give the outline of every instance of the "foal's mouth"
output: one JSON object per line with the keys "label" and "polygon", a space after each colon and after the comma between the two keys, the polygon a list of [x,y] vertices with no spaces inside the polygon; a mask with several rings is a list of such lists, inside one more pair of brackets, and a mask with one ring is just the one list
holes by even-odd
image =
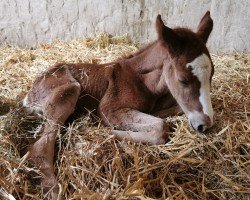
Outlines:
{"label": "foal's mouth", "polygon": [[208,129],[206,125],[199,125],[198,128],[199,129],[195,129],[191,121],[189,121],[189,124],[191,128],[195,131],[198,131],[199,133],[203,133]]}
{"label": "foal's mouth", "polygon": [[189,124],[192,129],[196,131],[194,127],[191,122],[190,120],[189,123]]}

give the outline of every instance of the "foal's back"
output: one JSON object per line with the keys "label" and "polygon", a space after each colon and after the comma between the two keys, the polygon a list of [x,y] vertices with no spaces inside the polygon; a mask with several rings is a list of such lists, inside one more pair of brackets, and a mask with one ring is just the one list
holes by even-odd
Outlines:
{"label": "foal's back", "polygon": [[[42,113],[46,106],[44,105],[47,101],[51,93],[61,86],[64,85],[75,84],[80,86],[80,95],[77,106],[78,108],[97,109],[99,102],[106,97],[113,100],[109,104],[113,106],[117,104],[117,108],[126,105],[144,112],[152,110],[156,98],[150,92],[144,84],[142,80],[142,76],[134,71],[134,69],[125,65],[119,64],[119,62],[115,62],[113,63],[107,64],[71,63],[58,63],[51,67],[40,76],[37,77],[31,89],[24,100],[24,106],[28,108],[29,112]],[[73,92],[66,92],[71,94],[68,95],[74,95]]]}

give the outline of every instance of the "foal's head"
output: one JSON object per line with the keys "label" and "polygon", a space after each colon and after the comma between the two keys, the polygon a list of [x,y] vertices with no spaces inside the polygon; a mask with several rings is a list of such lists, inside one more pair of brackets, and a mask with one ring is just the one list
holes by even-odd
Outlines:
{"label": "foal's head", "polygon": [[213,64],[208,51],[206,47],[206,43],[213,27],[213,22],[208,11],[201,20],[196,33],[184,28],[171,29],[165,26],[160,16],[157,17],[156,26],[158,34],[158,40],[162,49],[161,50],[166,56],[163,62],[163,71],[168,88],[189,119],[190,126],[194,129],[200,132],[204,132],[205,130],[213,125],[213,110],[211,102],[210,91],[211,80],[214,72]]}

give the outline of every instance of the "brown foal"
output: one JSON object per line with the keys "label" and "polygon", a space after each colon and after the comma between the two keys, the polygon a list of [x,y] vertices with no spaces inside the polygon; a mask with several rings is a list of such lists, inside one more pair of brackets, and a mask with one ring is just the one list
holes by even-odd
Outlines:
{"label": "brown foal", "polygon": [[29,112],[41,113],[48,119],[38,140],[30,148],[30,158],[33,163],[40,168],[43,174],[42,185],[49,188],[54,187],[53,192],[54,198],[58,193],[58,188],[53,166],[54,151],[56,136],[60,128],[74,111],[79,107],[86,107],[90,103],[88,98],[84,100],[83,96],[90,95],[99,101],[97,108],[99,116],[106,125],[112,127],[112,132],[119,138],[126,138],[133,141],[154,144],[164,144],[168,137],[168,126],[160,116],[174,115],[181,111],[185,113],[189,120],[190,126],[197,131],[203,132],[213,125],[213,112],[210,95],[210,86],[214,68],[209,53],[205,45],[213,27],[213,22],[208,11],[201,20],[196,33],[184,28],[178,28],[172,29],[164,25],[160,15],[156,18],[156,30],[158,34],[158,39],[131,56],[112,63],[100,64],[76,63],[78,64],[61,63],[54,65],[36,79],[31,89],[25,98],[23,104]]}

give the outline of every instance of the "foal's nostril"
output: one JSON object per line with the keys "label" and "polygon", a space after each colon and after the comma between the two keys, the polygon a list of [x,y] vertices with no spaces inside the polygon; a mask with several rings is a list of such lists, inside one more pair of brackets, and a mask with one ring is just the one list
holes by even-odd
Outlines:
{"label": "foal's nostril", "polygon": [[200,132],[204,132],[207,128],[207,126],[205,125],[199,125],[197,128],[198,131]]}

